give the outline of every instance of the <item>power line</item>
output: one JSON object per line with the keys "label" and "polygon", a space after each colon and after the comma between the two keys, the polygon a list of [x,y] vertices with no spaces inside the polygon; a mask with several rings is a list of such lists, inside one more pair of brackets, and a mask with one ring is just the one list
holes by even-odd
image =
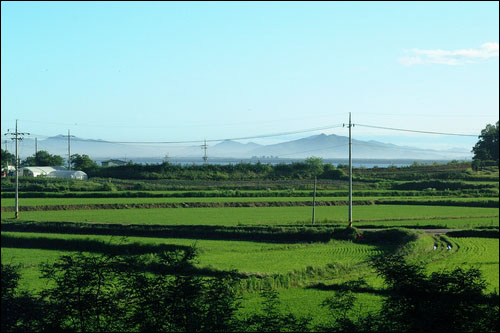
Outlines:
{"label": "power line", "polygon": [[332,125],[328,126],[320,127],[315,128],[285,132],[252,136],[231,138],[218,139],[202,140],[180,141],[102,141],[108,143],[136,144],[176,144],[193,143],[216,142],[228,141],[245,140],[250,139],[263,138],[296,134],[310,132],[321,130],[337,128],[342,127],[342,125]]}
{"label": "power line", "polygon": [[[161,125],[151,126],[153,125],[143,126],[135,124],[127,125],[127,123],[117,124],[117,122],[107,123],[109,122],[104,122],[99,124],[95,123],[66,122],[60,122],[37,120],[33,120],[19,119],[24,122],[45,124],[54,125],[66,126],[81,127],[93,127],[116,128],[167,128],[165,127],[177,128],[178,126],[173,125],[169,126]],[[193,122],[187,125],[195,127],[232,126],[236,126],[244,124],[256,124],[260,125],[264,124],[279,123],[283,122],[283,119],[275,120],[270,120],[260,119],[262,120],[230,123],[222,123],[217,121],[216,125],[205,124],[207,122]],[[303,120],[307,119],[310,120],[311,116],[305,117],[296,118],[298,117],[293,118],[287,117],[286,119],[287,121],[294,120]],[[322,118],[326,118],[327,115],[317,115],[313,119]],[[331,118],[331,115],[327,116]]]}
{"label": "power line", "polygon": [[34,133],[30,133],[32,134],[25,136],[28,138],[38,137],[41,138],[50,138],[51,136],[39,134]]}
{"label": "power line", "polygon": [[[197,140],[173,141],[116,141],[96,140],[92,140],[92,142],[99,143],[108,143],[131,144],[162,144],[160,145],[170,144],[174,145],[181,144],[196,144],[201,143],[202,145],[211,142],[215,142],[232,141],[254,139],[281,136],[311,132],[321,130],[339,128],[343,126],[339,124],[337,125],[332,125],[320,127],[299,130],[251,136],[219,139]],[[479,135],[458,133],[438,132],[407,129],[361,124],[356,124],[357,126],[380,129],[409,132],[426,134],[439,135],[466,136],[464,137],[476,137]],[[39,134],[30,134],[33,136],[49,138],[50,136]],[[89,141],[85,139],[74,138],[73,141]],[[297,154],[302,152],[297,152],[297,153],[281,155],[281,156]],[[67,134],[62,136],[67,138]],[[325,149],[317,149],[321,151]],[[182,147],[181,145],[176,147]],[[189,147],[188,145],[183,147]],[[307,152],[309,151],[302,151]]]}
{"label": "power line", "polygon": [[427,131],[417,130],[404,129],[398,128],[394,128],[377,126],[360,124],[355,124],[358,126],[366,127],[371,128],[383,129],[390,130],[401,131],[418,133],[431,134],[442,135],[461,136],[472,137],[476,137],[479,135],[471,134],[452,133],[438,132]]}
{"label": "power line", "polygon": [[456,114],[452,115],[446,114],[430,114],[418,113],[408,114],[386,113],[370,112],[356,112],[357,115],[381,116],[402,117],[412,117],[421,118],[430,117],[434,118],[438,117],[447,118],[453,117],[468,118],[486,117],[490,118],[496,115],[488,114],[490,115],[484,114]]}
{"label": "power line", "polygon": [[[413,147],[399,147],[395,146],[387,147],[379,145],[366,142],[362,143],[357,142],[353,142],[353,145],[360,147],[365,146],[369,146],[376,147],[382,149],[398,150],[409,151],[422,152],[435,151],[439,153],[441,151],[437,151],[434,149],[417,148]],[[465,153],[467,152],[448,151],[448,153],[459,154]]]}

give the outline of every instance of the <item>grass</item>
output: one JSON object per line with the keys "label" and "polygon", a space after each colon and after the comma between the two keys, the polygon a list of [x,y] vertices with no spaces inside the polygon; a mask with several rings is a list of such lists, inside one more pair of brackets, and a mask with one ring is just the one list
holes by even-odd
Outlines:
{"label": "grass", "polygon": [[457,229],[467,229],[485,226],[492,227],[499,226],[498,216],[492,216],[490,217],[463,217],[441,218],[405,219],[389,221],[382,220],[364,221],[355,221],[354,224],[355,227],[363,228],[392,227],[419,228],[423,229],[430,228]]}
{"label": "grass", "polygon": [[[313,319],[313,324],[327,323],[331,319],[331,315],[326,308],[321,306],[322,301],[328,297],[334,296],[334,292],[327,290],[310,289],[304,288],[291,288],[284,290],[278,290],[281,302],[280,309],[284,312],[290,312],[298,316],[306,316],[310,315]],[[367,293],[356,293],[357,300],[353,312],[354,316],[376,310],[380,309],[381,305],[382,297],[378,295]],[[252,292],[243,294],[242,313],[255,312],[261,309],[260,304],[262,300],[259,296],[258,292]]]}
{"label": "grass", "polygon": [[480,268],[489,284],[489,290],[499,290],[499,239],[489,238],[475,238],[477,237],[465,238],[462,237],[458,238],[449,238],[456,246],[457,250],[452,252],[445,260],[434,261],[427,266],[429,272],[453,269],[455,267],[463,267],[474,266]]}
{"label": "grass", "polygon": [[[196,246],[199,250],[197,267],[209,267],[219,270],[234,270],[251,274],[268,275],[293,273],[309,268],[309,270],[327,267],[331,263],[345,272],[351,268],[364,262],[374,255],[380,254],[391,249],[387,247],[378,247],[373,245],[357,244],[347,241],[338,241],[334,240],[327,243],[314,243],[282,244],[240,241],[204,240],[141,237],[129,237],[125,239],[120,237],[104,236],[3,232],[2,235],[20,237],[28,240],[34,237],[41,237],[49,239],[84,240],[88,239],[97,240],[111,244],[128,244],[132,243],[149,244],[164,244],[186,246]],[[447,251],[442,243],[436,252],[431,249],[438,242],[430,236],[424,236],[412,244],[411,251],[414,257],[421,261],[428,263],[430,270],[434,271],[452,266],[462,266],[466,264],[479,265],[492,284],[498,288],[498,266],[499,261],[498,246],[498,239],[470,238],[450,238],[453,243],[453,251]],[[67,251],[14,248],[2,248],[2,262],[21,264],[28,270],[43,262],[55,260],[58,255],[64,255]],[[337,278],[342,278],[346,274],[340,274]]]}
{"label": "grass", "polygon": [[[20,218],[24,220],[43,221],[91,222],[104,223],[137,224],[192,225],[214,225],[235,226],[240,224],[251,225],[269,225],[303,223],[310,223],[312,211],[311,207],[244,207],[238,208],[226,207],[224,208],[196,208],[188,209],[170,208],[148,209],[113,209],[62,211],[34,211],[20,212]],[[422,225],[435,225],[461,228],[466,226],[489,225],[498,225],[499,208],[459,207],[392,205],[372,205],[368,206],[354,206],[353,215],[356,226],[364,226],[372,224],[398,226],[411,224]],[[339,206],[318,206],[316,210],[316,222],[347,222],[347,207]],[[3,212],[1,218],[10,218],[14,217],[14,212]]]}
{"label": "grass", "polygon": [[[186,198],[25,198],[21,199],[24,206],[60,205],[73,205],[77,204],[81,205],[90,204],[111,204],[115,203],[124,204],[155,203],[168,203],[191,202],[275,202],[298,201],[312,201],[312,197],[245,197],[223,198],[219,197],[208,198],[188,197]],[[318,197],[317,200],[320,201],[347,200],[347,197]],[[15,200],[10,198],[2,198],[1,201],[2,206],[15,206]],[[365,201],[370,199],[361,199]]]}
{"label": "grass", "polygon": [[[41,191],[26,191],[20,189],[19,197],[24,198],[132,198],[148,197],[153,198],[170,198],[209,197],[213,198],[226,197],[311,197],[313,193],[312,183],[309,189],[296,189],[292,185],[282,190],[273,190],[269,189],[255,190],[238,189],[238,187],[232,186],[228,189],[221,189],[215,190],[211,189],[186,191],[184,190],[163,191],[147,190],[136,191],[132,190],[108,191],[69,191],[61,190],[45,192]],[[382,196],[391,197],[400,197],[404,196],[413,197],[419,197],[423,196],[427,197],[446,196],[447,198],[456,197],[467,197],[471,198],[480,197],[488,197],[493,198],[498,197],[498,182],[496,187],[477,189],[437,190],[407,190],[385,189],[380,188],[367,190],[361,189],[356,185],[352,195],[355,197],[378,197]],[[317,197],[344,197],[348,195],[347,187],[344,189],[336,188],[332,190],[322,188],[319,186],[317,190]],[[2,198],[14,198],[14,190],[12,187],[9,191],[2,190]]]}
{"label": "grass", "polygon": [[[197,266],[223,270],[235,269],[241,272],[253,273],[260,276],[291,273],[298,275],[303,274],[303,278],[298,285],[286,287],[276,287],[280,295],[281,309],[301,316],[311,315],[316,324],[329,320],[329,314],[320,304],[325,298],[334,294],[332,289],[328,286],[337,285],[363,277],[371,287],[377,290],[383,287],[382,280],[367,263],[372,255],[379,254],[388,249],[371,245],[357,244],[346,241],[332,241],[328,243],[289,244],[260,243],[240,241],[220,241],[185,239],[129,237],[125,239],[108,236],[26,233],[3,232],[2,235],[12,235],[24,238],[43,237],[51,239],[83,240],[87,239],[98,240],[112,244],[129,243],[135,242],[145,244],[167,244],[185,246],[195,245],[200,250]],[[407,246],[415,260],[427,263],[428,272],[472,265],[478,265],[489,284],[489,290],[498,289],[499,245],[498,239],[468,238],[448,238],[453,244],[453,251],[446,250],[445,244],[437,238],[424,234],[419,239]],[[39,291],[45,286],[39,275],[37,268],[42,262],[54,262],[58,256],[69,253],[64,251],[17,248],[3,248],[2,249],[2,263],[22,264],[22,275],[21,286]],[[356,291],[357,300],[354,313],[372,311],[380,307],[381,296],[375,293]],[[257,290],[244,292],[241,314],[260,309],[260,298]],[[332,263],[339,267],[351,268],[351,270],[338,270],[334,275],[306,275],[305,272],[324,267]],[[432,246],[438,242],[440,246],[435,252]],[[327,288],[323,289],[316,287],[319,282]]]}
{"label": "grass", "polygon": [[[332,263],[344,266],[348,266],[362,262],[371,256],[383,252],[380,248],[372,245],[356,244],[346,241],[332,241],[328,243],[292,244],[282,244],[240,241],[202,240],[140,237],[129,237],[125,239],[119,237],[91,235],[93,236],[57,234],[2,232],[2,235],[20,237],[28,240],[33,237],[42,237],[50,239],[59,239],[82,240],[88,239],[97,240],[112,244],[126,243],[163,244],[190,246],[194,245],[200,250],[198,267],[212,267],[219,270],[231,270],[235,269],[241,272],[269,274],[283,274],[303,269],[308,266],[315,267],[322,267]],[[10,248],[3,248],[2,259],[12,260],[9,254]],[[22,262],[29,257],[19,257]],[[36,259],[31,258],[31,263],[37,263]],[[66,251],[59,251],[61,255]]]}
{"label": "grass", "polygon": [[54,263],[61,255],[68,255],[72,252],[68,252],[56,250],[30,249],[15,248],[10,248],[2,247],[1,256],[1,264],[18,265],[21,278],[18,285],[23,289],[38,291],[42,290],[47,284],[41,278],[41,274],[39,270],[41,263]]}
{"label": "grass", "polygon": [[[207,198],[197,197],[175,198],[153,198],[149,197],[127,198],[20,198],[20,206],[44,206],[67,205],[111,204],[113,204],[172,203],[197,202],[290,202],[297,201],[312,202],[312,197],[306,196],[304,197],[213,197]],[[364,197],[357,197],[353,198],[354,201],[381,200],[393,200],[402,201],[407,200],[416,201],[431,202],[445,200],[462,203],[492,201],[498,202],[498,198],[451,198],[444,196],[395,196],[391,197],[379,196],[368,196]],[[317,201],[348,201],[348,196],[326,196],[324,197],[316,197]],[[1,198],[1,207],[13,207],[15,204],[15,198]]]}
{"label": "grass", "polygon": [[[328,320],[330,315],[320,304],[325,298],[334,294],[333,290],[343,283],[363,277],[372,290],[356,291],[357,301],[353,315],[380,308],[382,296],[376,293],[384,287],[382,280],[368,264],[370,257],[395,248],[387,246],[379,246],[342,241],[319,242],[279,243],[181,238],[139,237],[123,238],[116,236],[20,232],[2,232],[2,235],[20,237],[18,248],[2,247],[2,263],[20,264],[22,274],[21,287],[40,290],[46,286],[37,268],[44,262],[53,262],[60,256],[72,252],[52,249],[59,240],[79,242],[83,250],[97,250],[95,241],[108,242],[111,247],[135,242],[144,245],[196,246],[199,250],[196,267],[207,271],[236,270],[250,276],[245,282],[255,288],[244,288],[242,314],[257,310],[261,301],[258,291],[263,281],[273,281],[273,287],[280,292],[281,309],[299,315],[312,315],[316,324]],[[437,200],[466,205],[471,203],[498,202],[498,182],[473,181],[477,185],[495,185],[495,190],[433,191],[399,191],[379,189],[354,191],[354,200],[377,200],[400,201],[399,205],[370,205],[353,207],[354,227],[426,227],[463,229],[484,226],[499,226],[499,208],[432,206]],[[118,224],[172,225],[193,226],[236,226],[240,225],[259,226],[310,226],[312,207],[291,207],[157,208],[61,210],[57,211],[20,211],[21,221],[86,222]],[[260,184],[261,190],[231,190],[234,186],[226,184],[228,190],[184,191],[130,191],[135,197],[121,197],[129,194],[121,191],[100,193],[106,198],[79,197],[43,198],[23,198],[21,193],[20,206],[33,206],[112,204],[139,204],[207,202],[311,202],[312,183],[298,182],[297,186],[288,184],[284,190],[266,190],[267,184]],[[427,273],[463,267],[475,266],[480,268],[489,284],[489,290],[499,289],[499,238],[455,237],[439,237],[423,234],[405,247],[410,252],[409,259],[426,264]],[[347,206],[317,206],[316,211],[316,226],[347,225]],[[320,190],[318,201],[347,201],[346,181],[328,185],[333,190]],[[47,239],[47,248],[27,248],[33,245],[35,238]],[[14,198],[1,198],[1,207],[14,207]],[[391,185],[366,182],[358,185],[367,188]],[[2,212],[2,219],[13,218],[14,212]],[[92,196],[92,193],[74,193],[79,196]],[[446,248],[446,241],[453,245],[451,251]],[[73,195],[73,193],[57,193],[52,195]],[[196,180],[188,186],[199,186]],[[281,283],[288,278],[294,283]],[[220,182],[208,182],[207,187]],[[193,237],[182,233],[179,237]],[[33,193],[35,197],[46,193]],[[403,204],[408,200],[415,204]],[[430,205],[417,205],[426,202]]]}

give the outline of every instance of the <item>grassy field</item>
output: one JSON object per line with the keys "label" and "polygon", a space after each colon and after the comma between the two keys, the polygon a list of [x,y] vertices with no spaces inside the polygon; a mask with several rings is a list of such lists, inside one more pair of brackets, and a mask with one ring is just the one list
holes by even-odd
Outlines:
{"label": "grassy field", "polygon": [[[306,197],[224,197],[202,198],[197,197],[175,198],[149,198],[145,197],[131,198],[20,198],[20,206],[47,206],[105,204],[139,204],[172,203],[209,202],[296,202],[312,202],[312,198],[308,196]],[[368,196],[364,197],[355,197],[352,201],[382,200],[415,201],[432,202],[445,200],[461,203],[492,201],[498,202],[498,198],[453,198],[452,201],[449,197],[443,196],[422,196],[418,197],[412,196]],[[348,196],[327,196],[315,198],[318,201],[348,201]],[[1,198],[1,207],[13,207],[15,204],[15,198]]]}
{"label": "grassy field", "polygon": [[[95,222],[100,223],[184,225],[221,225],[225,226],[254,225],[310,224],[312,212],[311,207],[243,207],[239,208],[227,207],[225,208],[193,208],[189,209],[169,208],[147,209],[120,209],[41,211],[32,211],[24,212],[20,215],[22,220],[41,221]],[[420,206],[413,206],[372,205],[368,206],[356,206],[353,210],[353,216],[356,226],[376,225],[381,226],[432,225],[451,228],[467,228],[481,226],[498,226],[499,209],[495,208]],[[347,206],[318,206],[316,210],[316,223],[347,223]],[[4,212],[1,217],[6,218],[13,217],[14,212]]]}
{"label": "grassy field", "polygon": [[[234,269],[252,276],[258,276],[257,282],[266,277],[274,278],[288,274],[299,277],[297,285],[274,284],[279,292],[283,310],[292,312],[298,315],[312,315],[318,323],[325,319],[328,314],[320,305],[322,300],[333,295],[334,286],[350,280],[362,278],[373,288],[374,292],[357,292],[356,310],[363,312],[373,310],[380,306],[381,296],[376,291],[383,287],[382,281],[368,265],[371,256],[392,250],[388,247],[353,243],[348,241],[332,241],[327,243],[289,244],[262,243],[235,241],[218,241],[187,239],[129,237],[125,239],[119,237],[3,232],[2,236],[20,237],[25,240],[18,243],[19,248],[2,247],[2,263],[21,264],[22,287],[38,290],[44,287],[44,282],[39,277],[38,268],[41,263],[52,262],[60,255],[71,253],[67,251],[29,248],[31,238],[45,238],[50,241],[58,239],[71,240],[98,240],[111,245],[136,243],[145,244],[165,244],[187,246],[196,246],[199,250],[197,266],[219,270],[230,270]],[[429,272],[454,269],[453,268],[475,266],[480,268],[489,284],[489,290],[498,290],[498,270],[499,266],[498,249],[498,239],[470,238],[450,238],[453,244],[453,250],[448,251],[444,243],[439,243],[439,238],[424,234],[410,246],[415,259],[425,261]],[[261,301],[257,291],[248,290],[243,293],[243,312],[258,310]],[[322,274],[314,274],[330,264],[338,268]],[[434,243],[439,245],[437,250],[433,250]]]}
{"label": "grassy field", "polygon": [[[2,263],[19,265],[22,274],[21,287],[40,291],[45,285],[38,271],[41,264],[54,262],[60,255],[74,253],[73,251],[93,252],[137,246],[148,253],[168,248],[195,246],[198,250],[196,267],[201,274],[236,270],[242,277],[243,312],[258,310],[260,302],[258,289],[267,281],[280,293],[281,309],[300,315],[312,315],[317,323],[326,319],[329,313],[319,305],[341,284],[361,278],[367,283],[367,290],[355,292],[358,299],[355,308],[359,313],[379,308],[382,297],[383,281],[368,264],[372,256],[394,251],[397,245],[386,243],[362,243],[333,239],[323,242],[287,239],[283,240],[262,238],[250,226],[263,230],[268,226],[286,230],[311,226],[312,206],[256,207],[212,207],[194,208],[192,203],[270,203],[311,202],[311,191],[290,189],[268,190],[257,190],[155,191],[131,191],[136,197],[119,197],[126,194],[119,191],[102,193],[106,198],[91,198],[93,192],[76,193],[88,197],[34,198],[20,198],[21,206],[61,206],[56,210],[20,211],[20,222],[34,221],[51,222],[58,226],[63,222],[83,223],[86,227],[91,223],[118,225],[124,230],[129,225],[141,225],[186,226],[193,232],[174,236],[132,237],[109,236],[93,234],[85,235],[35,232],[8,232],[2,229]],[[469,185],[486,185],[494,187],[494,191],[468,190],[460,191],[438,191],[427,189],[419,191],[402,191],[388,190],[392,184],[363,183],[368,190],[355,191],[355,201],[398,201],[398,204],[383,204],[357,205],[353,207],[353,226],[360,228],[386,228],[393,227],[466,229],[484,227],[499,227],[498,197],[492,195],[498,192],[498,183],[479,181],[462,182]],[[425,264],[428,272],[451,270],[457,267],[479,267],[488,283],[488,290],[499,290],[499,238],[457,237],[435,236],[419,231],[420,237],[406,246],[409,260]],[[317,206],[315,212],[317,230],[328,230],[335,226],[347,226],[347,206]],[[231,240],[231,230],[221,232],[213,238],[195,232],[204,232],[207,226],[235,227],[244,226],[252,236],[245,240]],[[186,208],[126,208],[122,206],[111,209],[84,207],[71,208],[67,205],[162,204],[187,203]],[[346,190],[323,191],[317,201],[347,201]],[[2,225],[9,223],[15,215],[12,211],[2,211]],[[13,210],[14,198],[1,198],[1,207]],[[466,206],[484,203],[497,206],[487,208]],[[79,225],[75,225],[66,232],[78,232]],[[54,192],[54,196],[70,194]],[[301,186],[310,186],[304,181]],[[377,189],[378,185],[386,187]]]}
{"label": "grassy field", "polygon": [[439,271],[453,267],[461,267],[474,266],[479,268],[488,279],[490,292],[495,289],[499,291],[499,239],[481,238],[477,238],[473,237],[469,238],[461,238],[450,238],[452,242],[456,245],[457,250],[453,252],[450,256],[446,257],[446,260],[438,260],[434,261],[427,266],[429,271]]}
{"label": "grassy field", "polygon": [[[351,242],[333,240],[327,243],[309,243],[289,244],[237,241],[181,239],[138,237],[130,237],[126,238],[94,235],[90,236],[76,235],[3,232],[2,237],[15,237],[19,239],[15,243],[21,248],[4,248],[1,258],[16,264],[23,263],[30,265],[37,265],[46,259],[42,256],[31,256],[29,253],[40,249],[31,249],[33,238],[45,238],[50,243],[58,239],[71,240],[98,240],[107,244],[127,244],[134,243],[159,245],[163,244],[187,246],[195,246],[199,251],[198,262],[197,266],[204,268],[210,267],[219,270],[236,270],[240,272],[263,276],[269,276],[275,274],[284,274],[298,272],[308,267],[323,268],[329,264],[333,264],[346,270],[365,261],[373,255],[380,254],[386,249],[379,246],[363,244],[355,244]],[[62,255],[67,251],[59,250],[54,250]],[[92,251],[90,243],[87,251]]]}

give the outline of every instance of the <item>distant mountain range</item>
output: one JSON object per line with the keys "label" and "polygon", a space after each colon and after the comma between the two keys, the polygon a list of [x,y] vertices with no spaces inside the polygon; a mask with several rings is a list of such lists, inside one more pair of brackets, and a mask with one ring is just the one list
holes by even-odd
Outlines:
{"label": "distant mountain range", "polygon": [[[348,158],[348,137],[342,136],[320,134],[304,138],[271,145],[262,145],[251,142],[243,144],[239,142],[227,140],[214,145],[208,145],[207,152],[208,157],[233,158],[241,158],[245,159],[254,157],[305,158],[312,156],[327,158]],[[116,143],[100,140],[75,138],[70,138],[71,154],[85,154],[94,159],[123,158],[130,160],[137,158],[163,158],[167,155],[171,157],[188,157],[199,158],[205,154],[201,145],[179,146],[171,146],[156,144],[126,144]],[[461,149],[435,150],[404,146],[373,141],[364,141],[353,139],[352,144],[353,158],[364,159],[419,159],[434,160],[470,159],[472,155],[468,150]],[[68,143],[67,136],[60,135],[42,140],[38,140],[38,150],[45,150],[52,154],[56,154],[65,157],[68,153]],[[33,155],[35,150],[35,144],[33,139],[25,139],[20,150],[21,159]]]}

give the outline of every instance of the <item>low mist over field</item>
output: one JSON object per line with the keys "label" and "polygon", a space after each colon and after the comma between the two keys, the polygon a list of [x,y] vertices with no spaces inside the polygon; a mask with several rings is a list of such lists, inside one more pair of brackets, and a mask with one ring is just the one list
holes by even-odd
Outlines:
{"label": "low mist over field", "polygon": [[[348,136],[319,134],[300,139],[276,144],[264,145],[251,142],[245,144],[235,141],[228,140],[215,144],[207,144],[207,155],[211,158],[241,158],[248,159],[253,157],[302,158],[313,156],[324,158],[348,158]],[[163,145],[129,144],[115,143],[101,140],[85,139],[76,137],[71,139],[71,152],[77,154],[85,154],[95,159],[116,158],[163,158],[167,155],[171,157],[200,158],[204,153],[200,145]],[[375,141],[365,141],[353,139],[353,157],[357,159],[422,159],[435,160],[470,159],[472,155],[468,150],[462,149],[434,150],[408,146],[391,144]],[[63,156],[67,155],[67,149],[68,141],[66,136],[60,135],[42,140],[38,140],[38,150],[46,150],[53,154],[57,154]],[[34,154],[35,144],[33,139],[26,138],[22,144],[21,157],[29,156]]]}

